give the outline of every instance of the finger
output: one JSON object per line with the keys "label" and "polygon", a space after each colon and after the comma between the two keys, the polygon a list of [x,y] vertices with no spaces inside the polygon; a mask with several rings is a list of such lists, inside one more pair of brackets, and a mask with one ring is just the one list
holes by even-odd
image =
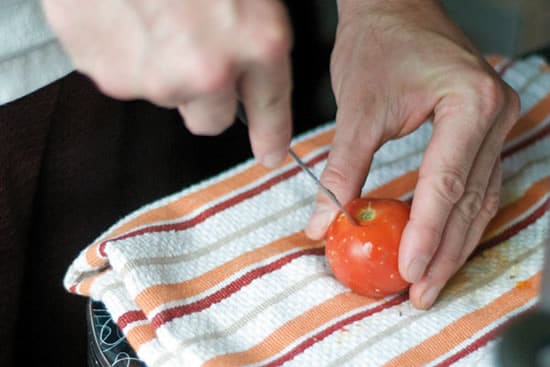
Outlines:
{"label": "finger", "polygon": [[494,166],[486,193],[480,210],[469,229],[466,236],[465,243],[460,260],[463,264],[472,253],[478,245],[487,226],[491,220],[497,213],[500,205],[500,195],[502,184],[502,168],[500,160],[497,160]]}
{"label": "finger", "polygon": [[[451,211],[455,205],[463,196],[468,178],[475,159],[491,124],[487,121],[489,117],[481,115],[473,103],[464,100],[459,102],[453,101],[442,101],[442,105],[436,109],[432,137],[425,152],[421,167],[412,205],[410,219],[404,230],[400,246],[399,263],[399,268],[402,275],[408,282],[415,283],[422,277],[440,242]],[[495,120],[493,115],[490,121]],[[453,105],[444,106],[449,103]]]}
{"label": "finger", "polygon": [[[437,298],[443,288],[450,278],[463,266],[467,259],[477,246],[484,230],[491,219],[495,215],[499,205],[499,199],[502,176],[500,166],[500,161],[497,161],[491,171],[490,181],[481,204],[481,209],[469,228],[465,229],[466,236],[462,235],[462,240],[452,243],[443,241],[442,245],[438,250],[425,276],[418,282],[412,285],[410,289],[410,299],[414,306],[420,309],[427,309],[431,307]],[[452,230],[453,226],[448,226],[446,230]]]}
{"label": "finger", "polygon": [[[380,135],[379,130],[384,123],[375,119],[373,113],[366,117],[366,112],[357,113],[356,109],[358,105],[360,108],[374,110],[371,103],[356,103],[352,100],[341,102],[336,117],[336,129],[331,148],[326,165],[321,175],[320,180],[327,188],[333,192],[340,202],[344,205],[354,198],[359,196],[370,166],[373,155],[380,143]],[[338,211],[337,207],[323,192],[319,192],[316,199],[315,207],[305,230],[307,236],[313,239],[319,239],[323,237],[331,221]]]}
{"label": "finger", "polygon": [[457,271],[458,267],[462,265],[461,261],[465,244],[465,236],[471,228],[472,224],[479,214],[485,199],[491,177],[494,171],[495,163],[499,156],[506,132],[505,124],[499,123],[497,118],[497,122],[493,123],[491,128],[486,137],[470,171],[464,193],[453,207],[448,219],[438,248],[429,266],[428,271],[432,275],[426,287],[416,304],[423,308],[430,307],[440,290],[451,276]]}
{"label": "finger", "polygon": [[231,125],[235,119],[237,100],[235,93],[231,91],[227,91],[211,95],[204,96],[196,98],[178,107],[180,112],[184,118],[184,123],[191,133],[198,135],[217,135],[221,133]]}
{"label": "finger", "polygon": [[239,84],[239,93],[248,117],[249,133],[252,150],[255,157],[264,165],[268,167],[273,167],[281,162],[287,155],[292,133],[291,100],[291,88],[292,90],[290,52],[292,44],[292,37],[287,13],[285,7],[277,1],[259,1],[255,0],[247,2],[245,17],[250,31],[244,35],[242,44],[247,47],[241,54],[244,67],[241,71],[241,78]]}
{"label": "finger", "polygon": [[266,65],[260,65],[248,70],[243,77],[240,90],[243,104],[247,113],[250,139],[253,154],[265,167],[273,167],[280,163],[287,155],[292,133],[291,102],[290,89],[291,91],[290,60],[286,57],[276,62]]}

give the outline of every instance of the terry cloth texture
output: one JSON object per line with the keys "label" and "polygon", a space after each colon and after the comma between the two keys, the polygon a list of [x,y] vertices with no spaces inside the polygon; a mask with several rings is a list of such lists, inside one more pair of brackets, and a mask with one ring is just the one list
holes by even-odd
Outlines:
{"label": "terry cloth texture", "polygon": [[[102,301],[140,358],[152,367],[169,366],[409,366],[434,365],[491,366],[494,346],[500,331],[512,318],[533,308],[537,301],[543,254],[550,217],[550,73],[542,58],[532,57],[514,62],[501,57],[490,57],[491,64],[521,96],[522,112],[520,120],[508,136],[501,155],[504,175],[500,210],[487,228],[476,252],[445,288],[435,306],[428,312],[413,309],[405,293],[377,300],[353,294],[333,278],[325,262],[323,242],[309,240],[302,231],[309,217],[317,189],[307,175],[289,159],[275,170],[264,169],[252,160],[213,178],[146,206],[122,219],[81,252],[67,271],[64,284],[70,292]],[[412,198],[422,154],[431,134],[431,123],[426,123],[411,135],[384,145],[376,154],[362,194],[377,197]],[[296,151],[318,175],[325,163],[335,129],[332,122],[296,138],[292,145]]]}

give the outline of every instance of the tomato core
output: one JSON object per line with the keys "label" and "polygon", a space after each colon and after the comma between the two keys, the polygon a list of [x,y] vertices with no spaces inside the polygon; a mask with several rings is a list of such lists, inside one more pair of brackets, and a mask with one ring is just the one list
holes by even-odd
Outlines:
{"label": "tomato core", "polygon": [[376,216],[376,210],[370,207],[364,209],[359,212],[359,220],[362,222],[369,221],[373,220]]}

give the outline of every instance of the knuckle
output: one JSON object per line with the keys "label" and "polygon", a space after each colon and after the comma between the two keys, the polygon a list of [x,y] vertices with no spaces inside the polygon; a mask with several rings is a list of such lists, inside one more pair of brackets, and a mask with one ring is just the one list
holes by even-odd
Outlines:
{"label": "knuckle", "polygon": [[508,88],[507,99],[507,115],[511,124],[515,124],[519,118],[521,109],[521,101],[519,96],[517,92],[510,88]]}
{"label": "knuckle", "polygon": [[493,218],[497,213],[500,206],[500,196],[499,192],[492,192],[487,194],[480,209],[480,213],[487,219]]}
{"label": "knuckle", "polygon": [[479,190],[471,190],[467,191],[459,201],[457,205],[457,209],[464,222],[469,223],[477,216],[481,209],[483,200],[483,197]]}
{"label": "knuckle", "polygon": [[439,198],[453,205],[457,203],[464,194],[465,186],[465,180],[464,176],[457,171],[447,171],[437,176],[434,180],[433,185],[435,193],[437,194]]}
{"label": "knuckle", "polygon": [[494,116],[503,108],[505,101],[504,89],[501,82],[491,75],[482,72],[475,80],[473,86],[475,94],[474,95],[478,102],[480,112],[486,116]]}
{"label": "knuckle", "polygon": [[327,164],[321,178],[322,182],[328,187],[341,187],[346,185],[347,183],[346,175],[337,165],[333,164]]}
{"label": "knuckle", "polygon": [[292,41],[291,33],[286,23],[279,20],[272,20],[263,25],[261,31],[258,31],[255,36],[255,40],[258,52],[259,58],[265,60],[271,60],[274,58],[278,58],[286,56],[289,52],[291,47]]}
{"label": "knuckle", "polygon": [[230,62],[226,60],[219,60],[215,62],[207,61],[200,57],[203,61],[198,60],[190,76],[191,82],[197,94],[211,94],[227,88],[233,81],[233,71]]}

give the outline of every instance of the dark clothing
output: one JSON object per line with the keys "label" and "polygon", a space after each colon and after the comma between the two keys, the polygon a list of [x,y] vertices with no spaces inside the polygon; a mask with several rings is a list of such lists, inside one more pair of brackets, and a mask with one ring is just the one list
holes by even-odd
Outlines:
{"label": "dark clothing", "polygon": [[[186,131],[176,111],[161,109],[144,102],[121,102],[101,95],[90,81],[76,72],[67,77],[22,99],[0,107],[0,293],[3,297],[0,307],[0,366],[20,365],[24,362],[44,366],[85,366],[86,342],[84,298],[70,294],[63,288],[62,281],[65,271],[81,249],[121,217],[144,204],[180,189],[205,177],[246,159],[250,154],[247,132],[243,126],[236,125],[219,137],[195,137]],[[7,353],[14,348],[16,355]]]}

